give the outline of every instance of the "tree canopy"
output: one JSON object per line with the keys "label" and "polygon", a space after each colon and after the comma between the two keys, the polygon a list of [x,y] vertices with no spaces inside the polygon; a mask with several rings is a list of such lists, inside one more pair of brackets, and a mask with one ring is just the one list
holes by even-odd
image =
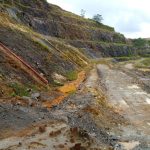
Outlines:
{"label": "tree canopy", "polygon": [[103,19],[102,15],[98,14],[97,14],[95,15],[94,15],[92,19],[97,22],[100,23],[101,23]]}

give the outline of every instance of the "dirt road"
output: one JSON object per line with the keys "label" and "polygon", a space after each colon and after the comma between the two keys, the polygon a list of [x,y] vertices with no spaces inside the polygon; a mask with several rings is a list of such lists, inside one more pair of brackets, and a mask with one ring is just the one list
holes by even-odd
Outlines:
{"label": "dirt road", "polygon": [[117,109],[121,111],[120,112],[125,118],[129,120],[131,125],[127,127],[123,126],[120,126],[120,132],[119,134],[118,129],[116,130],[115,134],[117,134],[123,139],[129,141],[134,141],[137,143],[144,144],[142,143],[146,144],[142,149],[149,147],[150,149],[150,94],[145,92],[139,85],[135,83],[133,78],[119,70],[115,69],[112,69],[105,65],[97,65],[97,67],[99,74],[101,78],[101,82],[105,85],[106,91],[108,98],[108,102],[112,105]]}

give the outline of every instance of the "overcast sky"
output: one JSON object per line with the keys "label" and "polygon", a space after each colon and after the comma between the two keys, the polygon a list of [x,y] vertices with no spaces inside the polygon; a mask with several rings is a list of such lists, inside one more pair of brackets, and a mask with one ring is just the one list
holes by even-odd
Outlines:
{"label": "overcast sky", "polygon": [[150,0],[48,0],[48,2],[58,5],[64,9],[80,15],[81,8],[82,9],[86,10],[86,16],[87,18],[91,18],[94,14],[100,14],[104,17],[103,23],[114,27],[117,32],[119,32],[123,33],[126,37],[130,38],[134,38],[143,37],[143,38],[150,37]]}

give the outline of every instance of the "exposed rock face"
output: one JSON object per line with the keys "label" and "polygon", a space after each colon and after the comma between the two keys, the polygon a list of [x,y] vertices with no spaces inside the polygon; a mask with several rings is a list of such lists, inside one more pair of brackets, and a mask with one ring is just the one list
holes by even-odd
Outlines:
{"label": "exposed rock face", "polygon": [[[20,18],[24,23],[29,25],[30,26],[35,30],[43,34],[57,37],[67,39],[72,39],[92,40],[96,40],[110,42],[119,42],[126,43],[125,37],[122,35],[118,33],[114,32],[114,30],[112,29],[103,29],[104,27],[99,24],[93,22],[89,23],[88,21],[84,21],[84,18],[81,22],[79,19],[73,19],[72,17],[64,16],[59,12],[56,14],[52,12],[51,6],[54,10],[53,6],[50,5],[43,8],[49,10],[49,12],[43,12],[35,10],[26,9],[25,11],[21,12],[20,13]],[[61,8],[59,11],[61,10],[62,12]]]}
{"label": "exposed rock face", "polygon": [[67,41],[74,46],[85,50],[83,51],[86,51],[85,54],[86,55],[93,58],[98,58],[102,56],[105,57],[105,56],[107,57],[111,56],[115,57],[126,56],[130,56],[136,54],[136,50],[131,46],[133,45],[121,44],[114,43],[98,42],[94,42],[90,41],[90,42],[83,41],[79,41],[75,40],[73,41],[69,40],[71,41]]}
{"label": "exposed rock face", "polygon": [[[18,9],[18,15],[22,21],[26,24],[27,24],[37,31],[44,34],[65,38],[68,37],[70,40],[72,36],[72,38],[75,39],[83,39],[98,40],[116,42],[125,42],[125,40],[124,36],[119,34],[115,33],[113,28],[102,24],[97,23],[89,19],[84,19],[78,16],[65,11],[58,7],[51,4],[49,4],[45,1],[42,1],[36,0],[36,2],[32,0],[33,1],[26,0],[22,0],[20,1],[21,5],[16,0],[15,5]],[[72,35],[75,34],[74,36]]]}
{"label": "exposed rock face", "polygon": [[[82,57],[76,48],[72,49],[72,47],[68,47],[60,43],[56,43],[52,41],[54,46],[57,45],[57,51],[53,46],[52,48],[47,46],[47,47],[42,43],[33,41],[30,37],[23,34],[18,31],[13,30],[13,31],[7,28],[1,26],[0,31],[1,35],[6,35],[0,37],[0,41],[1,41],[6,45],[13,50],[14,54],[15,53],[22,58],[36,70],[40,73],[44,74],[49,81],[50,82],[54,81],[53,80],[51,76],[53,72],[57,72],[60,74],[65,74],[67,70],[68,71],[74,70],[85,66],[86,64],[86,60],[87,60],[83,55]],[[58,49],[61,52],[57,52]]]}
{"label": "exposed rock face", "polygon": [[[73,40],[82,40],[86,41],[82,44],[84,47],[82,46],[82,48],[86,49],[85,54],[87,51],[86,47],[87,48],[91,48],[92,50],[94,46],[97,50],[99,54],[92,54],[98,56],[96,57],[105,56],[126,56],[130,55],[133,51],[131,46],[129,46],[127,41],[123,35],[114,31],[114,28],[98,23],[97,23],[90,19],[85,19],[81,17],[71,13],[63,10],[59,7],[51,4],[49,4],[45,1],[41,1],[37,0],[33,1],[25,0],[20,0],[21,5],[20,6],[19,1],[16,1],[15,5],[18,10],[16,16],[18,16],[18,19],[22,21],[25,25],[27,25],[36,31],[42,34],[64,39],[67,40],[72,40],[74,41],[70,42],[73,46],[80,47],[80,43]],[[109,45],[111,44],[106,45],[97,42],[115,43],[128,44],[123,46],[122,46],[114,44]],[[87,41],[93,41],[92,46],[87,43]],[[96,42],[96,44],[93,43]]]}
{"label": "exposed rock face", "polygon": [[61,16],[60,21],[55,21],[54,17],[52,20],[42,20],[39,18],[34,18],[27,16],[25,17],[29,19],[28,20],[24,20],[22,21],[27,21],[28,24],[35,30],[43,34],[52,36],[65,39],[69,39],[73,40],[77,39],[84,40],[102,41],[107,42],[114,42],[118,43],[123,42],[121,43],[126,43],[126,41],[123,35],[113,32],[97,29],[95,30],[89,27],[87,28],[83,26],[81,26],[77,24],[76,25],[74,24],[68,23],[66,22],[70,22],[68,18],[68,21],[64,20],[67,18],[62,17]]}

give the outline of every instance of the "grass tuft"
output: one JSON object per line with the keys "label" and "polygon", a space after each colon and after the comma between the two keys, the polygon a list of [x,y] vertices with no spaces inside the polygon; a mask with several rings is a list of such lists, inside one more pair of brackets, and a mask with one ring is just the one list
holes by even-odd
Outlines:
{"label": "grass tuft", "polygon": [[144,58],[136,64],[135,63],[135,67],[140,68],[150,68],[150,57],[148,58]]}
{"label": "grass tuft", "polygon": [[120,62],[132,60],[136,60],[140,58],[139,56],[126,56],[122,57],[114,57],[115,60]]}
{"label": "grass tuft", "polygon": [[78,73],[75,71],[68,71],[66,74],[67,79],[70,81],[76,80],[78,76]]}
{"label": "grass tuft", "polygon": [[13,93],[10,95],[14,97],[17,96],[29,96],[29,93],[26,87],[22,86],[22,85],[15,82],[13,84],[12,82],[9,86],[13,89]]}

